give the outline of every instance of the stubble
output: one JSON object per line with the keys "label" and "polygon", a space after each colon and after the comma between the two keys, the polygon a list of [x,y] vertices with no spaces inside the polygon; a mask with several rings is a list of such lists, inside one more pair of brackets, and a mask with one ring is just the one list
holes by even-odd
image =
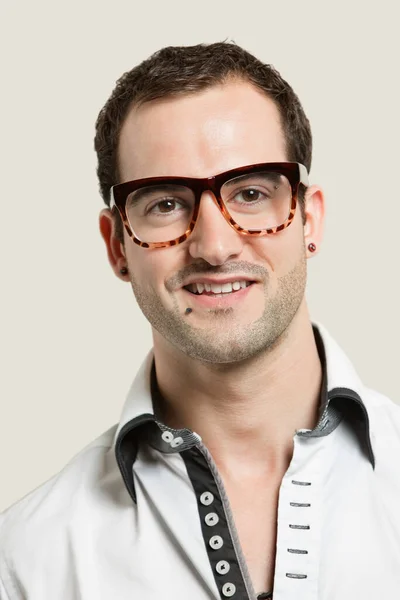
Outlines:
{"label": "stubble", "polygon": [[272,292],[268,277],[264,283],[264,308],[261,316],[253,321],[247,317],[247,322],[235,315],[237,308],[207,310],[207,323],[200,328],[194,324],[193,314],[185,315],[179,307],[176,298],[171,309],[167,309],[154,289],[140,285],[132,276],[131,282],[133,291],[140,308],[152,327],[171,344],[182,353],[200,362],[218,364],[244,361],[271,350],[277,343],[289,326],[296,314],[304,297],[307,275],[307,263],[304,248],[298,261],[290,271],[277,279],[274,292]]}

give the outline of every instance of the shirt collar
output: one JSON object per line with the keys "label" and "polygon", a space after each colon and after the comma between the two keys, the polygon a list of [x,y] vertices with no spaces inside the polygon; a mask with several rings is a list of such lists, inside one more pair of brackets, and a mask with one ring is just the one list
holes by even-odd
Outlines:
{"label": "shirt collar", "polygon": [[322,437],[332,432],[344,418],[350,422],[358,437],[361,447],[367,455],[373,468],[375,468],[375,459],[371,439],[371,430],[370,413],[367,406],[367,395],[366,390],[348,357],[324,327],[319,323],[313,323],[313,329],[323,371],[323,379],[321,387],[321,394],[318,425],[312,430],[301,430],[296,433],[302,437]]}
{"label": "shirt collar", "polygon": [[[362,447],[367,454],[372,466],[375,467],[374,453],[371,442],[371,430],[370,415],[365,402],[365,389],[353,366],[341,348],[320,323],[313,323],[313,329],[323,371],[318,425],[312,430],[298,430],[297,434],[304,437],[322,437],[332,432],[343,418],[349,418],[358,435]],[[129,492],[135,501],[132,467],[137,455],[139,433],[145,424],[153,430],[170,431],[181,438],[186,448],[200,440],[200,436],[187,429],[175,430],[157,422],[154,413],[152,397],[158,392],[155,375],[153,348],[151,349],[140,367],[129,391],[116,432],[113,445],[120,470]],[[183,447],[171,448],[169,444],[161,442],[161,449],[166,452],[182,451]]]}

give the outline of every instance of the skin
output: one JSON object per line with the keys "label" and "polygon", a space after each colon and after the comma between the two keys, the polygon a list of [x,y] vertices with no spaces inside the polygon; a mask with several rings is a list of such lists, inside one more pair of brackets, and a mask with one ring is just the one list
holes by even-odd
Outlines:
{"label": "skin", "polygon": [[[211,452],[232,497],[242,480],[258,486],[267,480],[279,483],[289,464],[293,449],[293,437],[296,429],[315,427],[321,381],[321,369],[305,298],[307,259],[313,256],[306,248],[311,241],[320,248],[324,216],[324,197],[321,189],[314,185],[308,188],[306,199],[306,225],[302,221],[299,207],[292,225],[278,234],[255,238],[240,235],[225,221],[211,193],[203,195],[197,224],[189,239],[175,247],[148,250],[136,246],[125,232],[124,246],[116,238],[113,214],[106,208],[100,214],[100,230],[106,245],[109,261],[117,277],[131,284],[136,300],[152,328],[158,385],[165,402],[154,408],[160,419],[172,427],[188,427],[200,434]],[[288,160],[278,111],[274,103],[250,84],[242,81],[232,81],[197,94],[150,102],[131,110],[122,128],[119,147],[121,182],[151,176],[170,175],[206,177],[240,166],[261,162]],[[257,281],[244,300],[226,310],[210,310],[190,303],[189,295],[180,287],[193,274],[201,276],[246,274]],[[129,275],[121,276],[120,268],[128,266]],[[189,305],[195,310],[189,315],[184,314]]]}

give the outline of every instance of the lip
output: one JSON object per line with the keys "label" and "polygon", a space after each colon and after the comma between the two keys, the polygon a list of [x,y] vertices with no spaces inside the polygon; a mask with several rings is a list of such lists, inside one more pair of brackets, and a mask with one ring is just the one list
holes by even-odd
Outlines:
{"label": "lip", "polygon": [[[245,299],[254,287],[256,284],[254,283],[235,292],[230,293],[226,295],[214,296],[209,296],[205,294],[198,295],[194,294],[183,288],[182,288],[187,298],[186,302],[197,306],[210,307],[208,308],[219,307],[223,308],[226,307],[231,306]],[[215,279],[210,281],[215,282]],[[207,283],[209,280],[206,280]]]}

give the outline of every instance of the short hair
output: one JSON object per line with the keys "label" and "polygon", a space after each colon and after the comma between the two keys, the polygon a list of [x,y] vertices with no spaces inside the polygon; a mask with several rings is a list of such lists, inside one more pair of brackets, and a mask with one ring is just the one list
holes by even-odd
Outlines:
{"label": "short hair", "polygon": [[[310,172],[312,156],[312,137],[310,125],[299,100],[294,91],[273,66],[262,62],[234,42],[218,42],[214,43],[180,47],[169,46],[161,49],[120,77],[110,97],[100,112],[96,121],[94,144],[98,160],[97,173],[101,195],[105,203],[109,205],[111,187],[120,182],[118,155],[119,137],[122,126],[131,108],[153,100],[193,94],[235,79],[251,83],[273,101],[278,108],[285,141],[288,160],[302,163]],[[304,221],[304,189],[300,189],[299,200]],[[121,220],[118,218],[117,235],[123,241]]]}

